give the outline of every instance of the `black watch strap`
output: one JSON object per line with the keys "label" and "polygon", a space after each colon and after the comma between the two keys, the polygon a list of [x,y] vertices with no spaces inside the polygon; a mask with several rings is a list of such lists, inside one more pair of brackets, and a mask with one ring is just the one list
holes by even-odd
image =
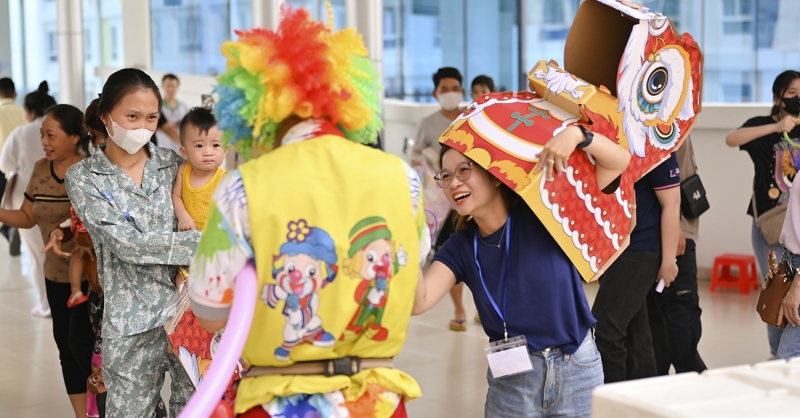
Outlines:
{"label": "black watch strap", "polygon": [[585,127],[583,125],[577,124],[576,126],[579,128],[585,137],[585,140],[581,143],[577,145],[577,148],[581,148],[582,149],[588,146],[592,143],[594,136],[594,134]]}

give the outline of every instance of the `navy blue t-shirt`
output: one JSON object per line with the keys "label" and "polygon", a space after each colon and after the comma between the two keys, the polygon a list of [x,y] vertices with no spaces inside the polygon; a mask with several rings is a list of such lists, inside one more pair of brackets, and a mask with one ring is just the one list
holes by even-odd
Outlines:
{"label": "navy blue t-shirt", "polygon": [[[575,352],[583,341],[589,329],[596,321],[592,315],[582,287],[582,279],[577,270],[549,233],[527,205],[521,203],[511,210],[510,244],[508,270],[506,275],[506,249],[504,233],[502,228],[478,242],[478,255],[486,286],[502,311],[504,286],[507,282],[507,306],[505,314],[509,337],[525,335],[530,353],[556,346],[569,355]],[[459,231],[451,236],[436,254],[435,260],[441,262],[453,272],[458,282],[464,282],[471,289],[484,329],[492,342],[504,339],[502,320],[492,306],[483,289],[475,260],[473,242],[475,228],[465,231]],[[497,244],[503,242],[498,249]]]}
{"label": "navy blue t-shirt", "polygon": [[661,233],[661,220],[662,208],[655,191],[680,186],[680,172],[676,154],[672,153],[669,158],[663,162],[635,183],[636,205],[636,225],[631,234],[631,239],[627,250],[640,251],[654,251],[660,249]]}

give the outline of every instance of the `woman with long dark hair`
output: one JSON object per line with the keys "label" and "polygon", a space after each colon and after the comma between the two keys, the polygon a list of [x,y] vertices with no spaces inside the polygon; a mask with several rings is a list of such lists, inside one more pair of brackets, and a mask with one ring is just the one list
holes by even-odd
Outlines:
{"label": "woman with long dark hair", "polygon": [[[88,153],[90,138],[82,125],[83,113],[75,107],[68,105],[56,105],[44,112],[41,128],[41,144],[46,157],[35,163],[24,195],[25,199],[20,210],[0,210],[0,222],[22,229],[37,226],[43,234],[48,233],[70,217],[70,202],[64,182],[65,174],[69,168],[83,160]],[[94,341],[86,307],[68,307],[65,302],[71,293],[69,281],[69,260],[60,257],[51,250],[45,254],[44,269],[46,291],[53,322],[53,333],[59,353],[64,381],[76,418],[86,418],[87,398],[87,379],[91,373],[91,358]],[[63,250],[69,252],[74,244],[66,243]],[[85,293],[89,291],[85,280],[82,285]],[[47,237],[41,236],[43,242]]]}

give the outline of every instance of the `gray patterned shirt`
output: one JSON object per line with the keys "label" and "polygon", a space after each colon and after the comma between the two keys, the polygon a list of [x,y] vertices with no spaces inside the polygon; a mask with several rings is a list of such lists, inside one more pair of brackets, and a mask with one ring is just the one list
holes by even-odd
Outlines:
{"label": "gray patterned shirt", "polygon": [[174,151],[157,147],[148,143],[150,155],[146,163],[141,187],[137,186],[131,178],[100,152],[69,168],[66,175],[66,183],[68,194],[78,216],[86,226],[93,240],[97,256],[99,278],[105,295],[105,311],[102,325],[104,338],[116,338],[134,335],[164,325],[166,321],[161,312],[175,292],[173,281],[178,265],[189,265],[201,235],[201,231],[177,232],[177,224],[171,197],[172,186],[175,180],[178,167],[183,161]]}

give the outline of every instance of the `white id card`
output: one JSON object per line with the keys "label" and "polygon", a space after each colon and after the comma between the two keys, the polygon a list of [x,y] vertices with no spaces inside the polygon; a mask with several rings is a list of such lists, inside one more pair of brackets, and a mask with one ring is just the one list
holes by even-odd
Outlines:
{"label": "white id card", "polygon": [[489,343],[485,346],[485,350],[492,376],[496,378],[528,372],[533,369],[527,349],[526,340],[524,336],[518,336],[509,339]]}

